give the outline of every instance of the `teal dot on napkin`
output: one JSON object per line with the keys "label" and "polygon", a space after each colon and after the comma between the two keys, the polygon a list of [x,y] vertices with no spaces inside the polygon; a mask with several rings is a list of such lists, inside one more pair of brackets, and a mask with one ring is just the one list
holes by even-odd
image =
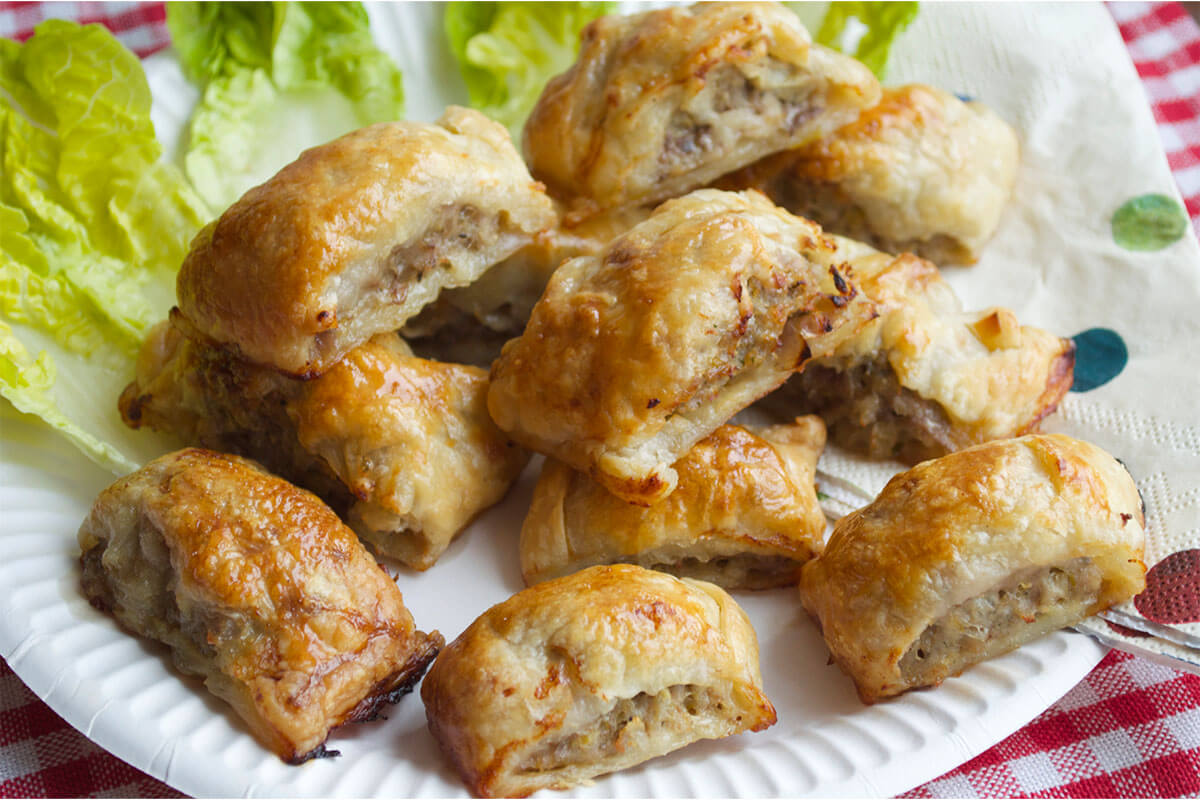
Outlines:
{"label": "teal dot on napkin", "polygon": [[1071,392],[1086,392],[1106,384],[1122,372],[1128,360],[1128,350],[1121,336],[1113,330],[1102,328],[1091,328],[1072,337],[1077,349],[1074,371],[1074,381]]}
{"label": "teal dot on napkin", "polygon": [[1111,219],[1112,236],[1116,244],[1125,249],[1135,251],[1153,251],[1162,249],[1181,238],[1188,227],[1188,219],[1181,205],[1172,198],[1161,194],[1146,194],[1128,200],[1116,210]]}

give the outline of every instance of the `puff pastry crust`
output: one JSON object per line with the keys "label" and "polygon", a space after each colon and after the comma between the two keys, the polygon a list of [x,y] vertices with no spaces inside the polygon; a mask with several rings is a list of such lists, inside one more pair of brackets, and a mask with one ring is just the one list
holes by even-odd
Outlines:
{"label": "puff pastry crust", "polygon": [[816,44],[791,11],[772,3],[700,3],[690,7],[673,7],[634,15],[601,17],[583,30],[579,58],[569,70],[548,83],[524,128],[524,151],[534,175],[547,184],[553,194],[579,208],[594,210],[658,201],[687,192],[773,152],[798,146],[830,133],[879,100],[880,84],[859,62]]}
{"label": "puff pastry crust", "polygon": [[651,210],[639,207],[602,213],[576,223],[561,219],[559,225],[536,236],[533,242],[490,269],[470,285],[443,291],[436,301],[407,323],[401,332],[417,354],[425,358],[490,367],[506,341],[521,334],[537,301],[544,291],[552,273],[565,260],[582,255],[597,255],[614,238],[648,217]]}
{"label": "puff pastry crust", "polygon": [[631,565],[595,567],[527,589],[484,613],[442,652],[421,686],[430,730],[471,791],[478,796],[525,796],[541,788],[567,788],[612,771],[623,769],[700,740],[765,729],[776,722],[776,712],[762,689],[756,636],[743,610],[720,588],[702,581],[683,580]]}
{"label": "puff pastry crust", "polygon": [[199,332],[249,360],[298,376],[319,376],[349,350],[381,332],[397,330],[446,287],[464,286],[554,224],[555,212],[541,185],[533,181],[503,126],[472,110],[450,107],[437,123],[395,122],[372,125],[307,151],[267,182],[251,190],[197,236],[176,281],[179,307]]}
{"label": "puff pastry crust", "polygon": [[291,764],[330,754],[322,746],[331,730],[346,722],[371,720],[385,702],[395,702],[417,682],[443,643],[440,634],[418,631],[396,585],[331,510],[312,495],[270,475],[247,459],[187,448],[156,459],[102,492],[79,531],[83,591],[94,606],[112,613],[125,629],[168,645],[180,672],[202,677],[208,690],[231,705],[261,742]]}
{"label": "puff pastry crust", "polygon": [[788,210],[816,221],[828,231],[860,239],[888,252],[913,252],[940,264],[974,264],[984,243],[994,234],[1013,191],[1019,159],[1019,145],[1015,131],[985,104],[963,101],[941,89],[916,84],[885,90],[881,101],[829,136],[786,153],[770,157],[722,181],[724,188],[759,188]]}
{"label": "puff pastry crust", "polygon": [[382,334],[356,348],[320,377],[305,382],[242,361],[228,351],[189,339],[170,323],[155,328],[144,346],[135,380],[121,396],[122,418],[133,427],[144,425],[174,433],[187,443],[240,453],[258,459],[273,471],[317,493],[342,514],[358,534],[380,552],[416,569],[428,569],[476,515],[503,498],[531,455],[496,428],[486,410],[487,375],[482,369],[415,358],[396,334]]}
{"label": "puff pastry crust", "polygon": [[875,305],[879,315],[831,355],[810,361],[770,402],[788,414],[815,412],[824,416],[834,442],[877,458],[895,458],[912,463],[989,440],[1011,437],[1035,431],[1041,419],[1052,412],[1073,383],[1074,343],[1032,326],[1021,326],[1010,310],[999,308],[965,313],[956,295],[933,264],[910,254],[890,257],[860,244],[839,240],[841,250],[851,256],[841,269]]}
{"label": "puff pastry crust", "polygon": [[853,301],[857,290],[837,272],[838,250],[816,225],[781,211],[759,194],[701,190],[659,206],[649,219],[612,241],[601,256],[570,259],[555,271],[522,336],[507,343],[492,369],[487,405],[497,425],[519,442],[585,472],[626,501],[648,504],[668,495],[678,477],[671,465],[738,411],[776,387],[809,357],[829,353],[873,313],[868,304]]}
{"label": "puff pastry crust", "polygon": [[839,520],[823,554],[804,566],[800,588],[804,606],[820,625],[837,664],[852,677],[863,701],[869,703],[918,687],[935,685],[967,668],[1132,597],[1144,589],[1144,515],[1136,485],[1121,463],[1096,446],[1061,435],[1035,435],[973,447],[918,466],[893,478],[873,503]]}
{"label": "puff pastry crust", "polygon": [[822,549],[826,522],[815,492],[815,468],[825,441],[825,428],[819,417],[809,415],[789,424],[756,429],[724,424],[673,465],[679,476],[677,488],[668,497],[647,508],[626,503],[584,475],[551,458],[546,460],[521,532],[520,552],[523,575],[527,585],[554,578],[597,564],[632,563],[677,575],[711,581],[727,589],[761,589],[797,583],[802,565]]}

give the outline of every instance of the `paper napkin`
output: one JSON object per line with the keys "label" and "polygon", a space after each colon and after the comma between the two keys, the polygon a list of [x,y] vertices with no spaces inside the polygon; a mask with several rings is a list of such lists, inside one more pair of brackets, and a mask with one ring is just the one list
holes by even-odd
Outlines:
{"label": "paper napkin", "polygon": [[[1041,427],[1096,443],[1124,461],[1135,478],[1146,505],[1148,588],[1141,597],[1079,627],[1108,643],[1200,672],[1200,605],[1200,249],[1182,208],[1143,89],[1110,14],[1099,4],[941,4],[937,14],[922,14],[895,46],[887,83],[925,82],[985,102],[1017,128],[1022,155],[1014,201],[977,266],[942,270],[969,309],[1010,306],[1021,321],[1076,340],[1078,348],[1075,388]],[[861,487],[873,496],[902,465],[873,463],[832,449],[822,458],[822,470]]]}

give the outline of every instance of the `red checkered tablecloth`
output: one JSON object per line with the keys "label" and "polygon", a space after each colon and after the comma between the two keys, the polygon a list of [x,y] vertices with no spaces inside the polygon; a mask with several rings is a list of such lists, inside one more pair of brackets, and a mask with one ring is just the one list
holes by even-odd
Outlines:
{"label": "red checkered tablecloth", "polygon": [[[1024,728],[955,770],[910,792],[904,797],[1167,797],[1200,796],[1200,679],[1114,650],[1074,689]],[[83,737],[34,696],[4,662],[0,660],[0,796],[175,797],[179,793],[113,757]],[[1108,5],[1134,61],[1157,120],[1164,148],[1195,228],[1200,233],[1200,28],[1180,3],[1115,3]],[[24,40],[36,24],[49,16],[106,24],[134,51],[144,58],[169,44],[162,3],[0,3],[0,36]]]}

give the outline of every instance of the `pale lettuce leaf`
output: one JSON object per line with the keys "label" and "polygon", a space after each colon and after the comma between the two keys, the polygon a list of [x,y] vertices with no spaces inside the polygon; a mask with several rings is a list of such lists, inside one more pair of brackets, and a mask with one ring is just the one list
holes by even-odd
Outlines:
{"label": "pale lettuce leaf", "polygon": [[139,60],[101,26],[51,20],[41,24],[27,44],[0,40],[0,325],[0,393],[22,411],[39,416],[67,436],[96,462],[116,472],[129,471],[163,448],[160,439],[126,429],[117,414],[116,399],[131,377],[140,342],[149,326],[166,315],[174,299],[174,276],[192,236],[212,214],[177,169],[159,159],[162,151],[149,118],[151,95]]}
{"label": "pale lettuce leaf", "polygon": [[613,10],[616,4],[605,2],[499,2],[493,3],[449,2],[444,9],[444,28],[450,48],[458,62],[472,105],[508,127],[514,139],[519,142],[522,126],[549,79],[569,68],[578,55],[579,33],[587,23]]}
{"label": "pale lettuce leaf", "polygon": [[215,209],[223,209],[297,157],[304,150],[371,123],[397,119],[403,115],[404,99],[402,76],[398,68],[373,42],[365,9],[359,2],[301,3],[179,2],[167,4],[167,22],[185,74],[202,88],[202,98],[191,119],[184,156],[185,171],[197,189]]}
{"label": "pale lettuce leaf", "polygon": [[915,19],[919,10],[919,2],[868,2],[849,1],[831,3],[814,38],[817,42],[855,57],[881,79],[885,77],[890,48],[896,39]]}

